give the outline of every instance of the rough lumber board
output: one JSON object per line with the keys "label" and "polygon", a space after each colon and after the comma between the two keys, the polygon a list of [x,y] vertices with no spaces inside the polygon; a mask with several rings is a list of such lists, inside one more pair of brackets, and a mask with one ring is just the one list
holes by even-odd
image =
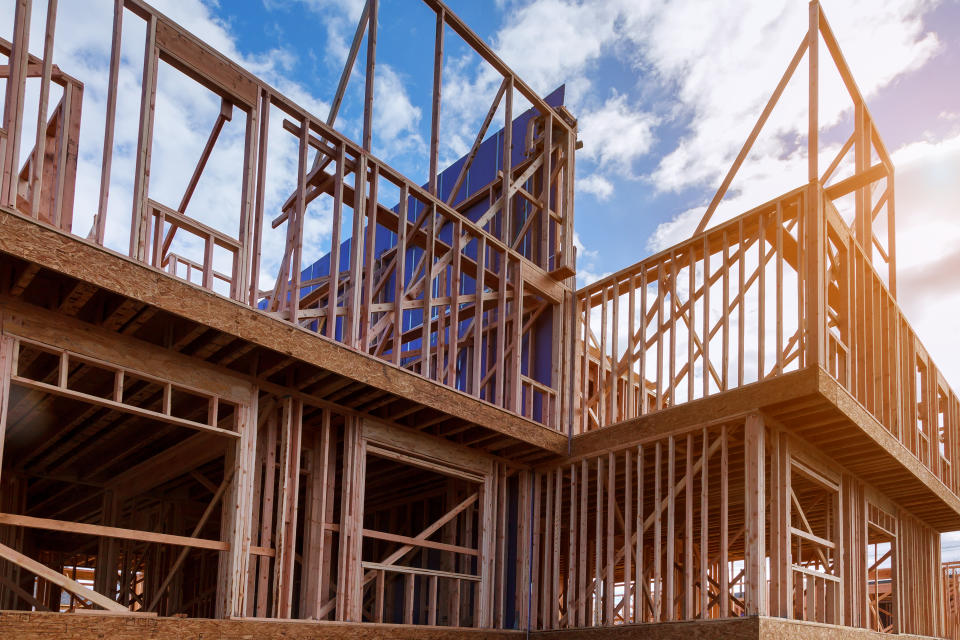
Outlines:
{"label": "rough lumber board", "polygon": [[[253,638],[295,640],[344,640],[360,637],[370,640],[443,640],[461,638],[468,640],[519,640],[527,636],[524,632],[395,625],[299,621],[231,620],[138,617],[133,615],[104,613],[95,616],[37,612],[1,611],[0,616],[0,640],[19,640],[24,637],[77,640],[108,638],[115,640],[184,640],[209,637],[221,640],[236,640]],[[761,638],[811,640],[880,640],[890,635],[862,629],[763,617],[747,617],[727,619],[626,625],[614,627],[532,632],[529,637],[539,640],[751,640]],[[921,640],[919,635],[897,635],[904,640]]]}
{"label": "rough lumber board", "polygon": [[[960,524],[960,499],[912,454],[888,431],[845,389],[825,371],[819,370],[818,380],[821,394],[878,446],[909,472],[910,477],[921,483],[951,510],[950,517],[944,517],[942,521],[934,521],[925,513],[915,513],[939,531],[955,530]],[[868,476],[859,469],[854,470],[876,485],[882,490],[889,493],[891,488],[877,481],[887,475],[884,469],[875,467],[877,471]],[[930,515],[941,514],[943,508],[939,505],[930,511]]]}
{"label": "rough lumber board", "polygon": [[[530,637],[540,640],[695,640],[750,640],[759,638],[777,640],[880,640],[892,636],[871,630],[767,617],[752,616],[740,618],[636,624],[613,627],[533,632]],[[905,640],[921,640],[921,636],[903,634],[895,637]]]}
{"label": "rough lumber board", "polygon": [[[140,541],[222,551],[229,550],[229,544],[222,541],[144,531],[83,523],[57,520],[12,514],[0,513],[0,524],[4,525],[97,536]],[[0,553],[2,553],[2,545],[0,545]]]}
{"label": "rough lumber board", "polygon": [[[768,617],[760,617],[759,622],[760,637],[775,640],[807,640],[880,640],[884,638],[891,638],[890,634],[857,628],[845,627],[820,623],[790,620]],[[912,634],[895,634],[897,640],[919,640],[929,638]]]}
{"label": "rough lumber board", "polygon": [[[246,74],[239,72],[234,64],[221,56],[211,53],[210,48],[162,15],[157,22],[157,44],[161,52],[161,58],[182,72],[216,93],[228,96],[232,99],[241,98],[246,111],[256,106],[259,87],[257,83]],[[203,72],[196,70],[202,64]]]}
{"label": "rough lumber board", "polygon": [[558,454],[564,454],[568,448],[566,436],[485,402],[393,366],[370,355],[358,352],[309,331],[270,317],[264,313],[172,277],[167,274],[85,241],[25,218],[4,208],[0,210],[0,251],[139,301],[300,360],[398,396],[415,399],[420,404],[478,424]]}
{"label": "rough lumber board", "polygon": [[0,640],[21,640],[25,638],[48,638],[52,640],[99,640],[103,638],[114,640],[196,640],[202,638],[221,640],[248,640],[252,638],[267,640],[346,640],[361,637],[367,640],[445,640],[449,639],[484,640],[522,640],[526,635],[519,631],[507,631],[418,627],[387,624],[364,624],[308,621],[222,620],[181,618],[137,617],[122,614],[93,616],[53,613],[2,611],[0,615]]}
{"label": "rough lumber board", "polygon": [[253,391],[253,385],[231,371],[219,368],[207,363],[189,359],[182,355],[132,338],[121,338],[111,331],[28,304],[13,298],[0,296],[0,316],[4,332],[32,340],[149,375],[154,375],[214,394],[233,402],[248,402]]}
{"label": "rough lumber board", "polygon": [[32,264],[28,264],[26,268],[22,271],[12,285],[10,291],[12,295],[18,295],[22,294],[39,271],[39,265]]}
{"label": "rough lumber board", "polygon": [[680,429],[696,429],[708,423],[714,423],[742,416],[768,405],[806,397],[817,393],[817,376],[814,370],[801,370],[704,398],[656,411],[607,427],[573,437],[571,456],[575,459],[599,454],[612,449],[618,449]]}
{"label": "rough lumber board", "polygon": [[431,460],[435,462],[470,471],[481,476],[492,473],[492,464],[495,458],[460,445],[443,440],[412,430],[401,429],[390,425],[385,425],[374,420],[363,420],[362,436],[374,443],[402,452],[416,452],[417,456],[427,461]]}
{"label": "rough lumber board", "polygon": [[87,283],[82,282],[78,282],[66,295],[60,305],[59,310],[68,315],[75,315],[89,300],[97,291],[96,287]]}
{"label": "rough lumber board", "polygon": [[547,631],[532,633],[530,637],[539,640],[717,640],[752,640],[760,638],[760,618],[749,617],[725,619],[633,624],[610,627],[601,627]]}

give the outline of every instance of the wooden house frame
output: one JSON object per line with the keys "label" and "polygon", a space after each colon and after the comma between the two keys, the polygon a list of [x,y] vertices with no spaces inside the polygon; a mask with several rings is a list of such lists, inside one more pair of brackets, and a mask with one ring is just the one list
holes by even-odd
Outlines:
{"label": "wooden house frame", "polygon": [[[83,85],[52,62],[58,0],[47,0],[42,58],[28,53],[33,0],[15,0],[13,39],[0,45],[6,84],[0,155],[0,638],[26,637],[56,627],[71,638],[211,635],[273,637],[517,638],[522,637],[864,637],[885,634],[958,637],[960,571],[940,562],[940,533],[960,528],[960,404],[897,306],[893,165],[818,1],[810,2],[810,28],[692,238],[576,291],[573,231],[576,119],[537,94],[440,0],[422,0],[436,18],[427,183],[418,184],[373,154],[376,51],[380,2],[366,1],[329,114],[318,118],[140,0],[115,0],[99,198],[92,229],[79,235],[72,224]],[[809,66],[808,182],[750,211],[711,225],[713,215],[789,81],[804,60]],[[221,108],[179,203],[160,202],[150,188],[159,65],[169,65],[219,98]],[[439,179],[445,39],[457,37],[503,80],[452,186]],[[235,119],[244,121],[239,204],[228,231],[192,217],[189,205],[221,133]],[[836,67],[852,101],[854,129],[829,167],[818,166],[820,63]],[[279,210],[268,211],[266,189],[270,119],[279,117],[296,150],[295,186]],[[117,113],[123,21],[145,27],[139,113]],[[106,248],[111,174],[132,171],[129,249]],[[329,204],[333,224],[324,273],[310,277],[304,228],[311,202]],[[365,46],[361,142],[335,128],[347,83]],[[467,177],[499,111],[504,114],[495,179],[477,187]],[[138,137],[134,167],[113,166],[116,120],[136,116]],[[285,238],[273,284],[261,283],[265,234],[277,229]],[[26,82],[40,78],[36,140],[24,140]],[[522,138],[517,127],[521,100],[531,105]],[[185,236],[201,249],[191,256],[174,249]],[[50,110],[51,84],[61,87],[61,101]]]}

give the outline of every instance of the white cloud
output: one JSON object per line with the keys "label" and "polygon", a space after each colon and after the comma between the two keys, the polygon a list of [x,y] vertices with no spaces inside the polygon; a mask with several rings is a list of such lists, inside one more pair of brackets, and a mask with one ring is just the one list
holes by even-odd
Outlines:
{"label": "white cloud", "polygon": [[918,142],[901,147],[892,154],[896,168],[896,203],[898,282],[898,300],[909,321],[953,388],[960,389],[960,359],[950,355],[960,353],[960,336],[952,319],[960,316],[960,292],[957,275],[960,270],[960,227],[958,223],[956,202],[960,201],[960,185],[955,178],[960,172],[960,133],[939,142]]}
{"label": "white cloud", "polygon": [[[720,183],[788,64],[807,27],[806,5],[787,2],[757,2],[749,11],[736,2],[710,12],[696,11],[690,1],[666,4],[648,15],[648,30],[636,32],[640,55],[657,70],[662,80],[675,84],[682,112],[690,118],[690,125],[674,149],[663,158],[650,177],[653,187],[664,192],[706,187],[709,194]],[[824,9],[863,95],[868,98],[899,76],[917,68],[938,52],[937,36],[924,30],[922,15],[932,4],[924,0],[909,2],[869,3],[871,10],[860,2],[828,4]],[[711,224],[739,214],[806,182],[807,66],[804,59],[714,215]],[[838,122],[849,109],[850,100],[831,65],[828,51],[821,45],[821,131]],[[690,237],[706,208],[706,201],[660,224],[647,242],[650,251],[659,251]],[[821,167],[828,165],[840,145],[821,139]],[[905,195],[898,189],[898,201]]]}
{"label": "white cloud", "polygon": [[614,190],[614,186],[612,182],[598,174],[594,173],[586,176],[577,178],[576,183],[577,190],[584,193],[589,193],[593,195],[599,200],[603,201],[609,199]]}
{"label": "white cloud", "polygon": [[[765,162],[747,163],[742,167],[735,185],[721,202],[712,216],[710,225],[745,212],[804,183],[807,161],[805,152],[795,151],[788,156]],[[693,233],[706,210],[706,205],[693,207],[658,225],[647,244],[649,250],[655,252],[665,249],[689,238]],[[823,150],[823,157],[838,151],[839,145],[830,145]]]}
{"label": "white cloud", "polygon": [[347,17],[355,22],[358,21],[364,6],[366,0],[300,0],[305,6],[314,11],[321,14],[326,14],[332,11],[336,11],[345,13]]}
{"label": "white cloud", "polygon": [[574,232],[574,245],[576,249],[577,265],[577,286],[582,287],[591,284],[608,276],[612,272],[599,270],[596,265],[600,253],[596,250],[591,250],[587,249],[576,232]]}
{"label": "white cloud", "polygon": [[592,160],[602,167],[609,167],[624,175],[630,175],[632,161],[648,152],[654,141],[653,127],[659,122],[654,115],[634,109],[629,103],[625,95],[615,93],[598,109],[587,113],[580,118],[579,123],[580,134],[584,145],[580,155]]}
{"label": "white cloud", "polygon": [[388,157],[411,151],[425,154],[426,148],[424,142],[419,133],[421,109],[413,105],[404,85],[402,76],[390,65],[382,63],[377,65],[374,83],[373,136],[374,153]]}
{"label": "white cloud", "polygon": [[[638,40],[643,56],[668,81],[675,82],[683,109],[692,117],[690,127],[674,151],[667,155],[653,175],[655,185],[662,190],[717,184],[752,127],[803,36],[807,25],[807,5],[788,1],[754,3],[747,11],[739,2],[731,2],[710,12],[698,11],[693,0],[665,5],[651,17],[650,30],[640,33]],[[898,76],[921,65],[939,50],[936,35],[924,30],[921,11],[931,5],[926,0],[877,2],[860,0],[829,5],[824,8],[859,86],[867,99]],[[781,99],[751,155],[757,162],[774,162],[805,136],[807,65],[801,62],[790,86]],[[851,104],[836,73],[832,70],[828,52],[821,46],[821,128],[836,124]]]}
{"label": "white cloud", "polygon": [[647,248],[652,254],[674,245],[690,237],[695,229],[704,212],[705,207],[695,207],[684,211],[673,218],[658,225],[647,241]]}
{"label": "white cloud", "polygon": [[571,90],[571,105],[576,103],[590,82],[585,73],[613,38],[617,13],[609,2],[575,2],[567,0],[536,0],[509,13],[507,24],[494,36],[494,47],[508,65],[538,92],[545,93],[565,82]]}
{"label": "white cloud", "polygon": [[[451,56],[446,59],[443,70],[442,98],[440,128],[441,133],[440,155],[442,164],[450,164],[468,152],[477,134],[480,125],[499,89],[502,79],[489,65],[479,63],[476,55],[471,53],[463,56]],[[503,100],[488,130],[488,135],[503,126]]]}

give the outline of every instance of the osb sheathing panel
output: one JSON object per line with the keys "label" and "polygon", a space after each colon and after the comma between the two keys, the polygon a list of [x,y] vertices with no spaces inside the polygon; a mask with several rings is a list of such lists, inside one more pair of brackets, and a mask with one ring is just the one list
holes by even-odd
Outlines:
{"label": "osb sheathing panel", "polygon": [[[746,640],[881,640],[893,636],[868,630],[755,616],[735,619],[636,624],[614,627],[550,631],[531,634],[531,637],[541,640]],[[919,640],[923,636],[907,635],[896,635],[897,640]]]}
{"label": "osb sheathing panel", "polygon": [[551,631],[530,634],[540,640],[709,640],[756,640],[759,636],[759,619],[755,617],[734,619],[657,623],[650,623],[608,627]]}
{"label": "osb sheathing panel", "polygon": [[764,618],[759,619],[760,638],[776,640],[800,639],[805,640],[879,640],[894,637],[900,640],[919,640],[928,636],[908,634],[892,636],[888,634],[862,629],[849,628],[817,623],[792,621],[776,618]]}
{"label": "osb sheathing panel", "polygon": [[[5,611],[0,613],[0,640],[21,640],[30,638],[68,640],[276,640],[343,640],[357,638],[368,640],[443,640],[457,638],[468,640],[518,640],[527,636],[524,632],[404,626],[295,621],[225,620],[133,617],[110,615],[90,615]],[[891,636],[866,630],[769,618],[749,617],[735,619],[641,624],[614,627],[534,632],[529,637],[545,640],[753,640],[758,638],[778,640],[880,640]],[[920,640],[921,636],[899,635],[902,640]]]}
{"label": "osb sheathing panel", "polygon": [[335,640],[359,638],[366,640],[443,640],[457,638],[472,640],[519,640],[525,634],[513,631],[472,630],[394,625],[378,625],[298,621],[268,621],[133,617],[118,615],[92,615],[3,611],[0,615],[0,640],[24,640],[34,638],[56,640],[226,640]]}

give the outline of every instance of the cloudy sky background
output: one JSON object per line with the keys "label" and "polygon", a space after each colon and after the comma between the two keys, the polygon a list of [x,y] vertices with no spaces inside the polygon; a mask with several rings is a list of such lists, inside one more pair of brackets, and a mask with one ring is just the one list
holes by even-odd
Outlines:
{"label": "cloudy sky background", "polygon": [[[583,285],[689,236],[805,33],[808,5],[801,0],[591,0],[449,0],[449,6],[541,95],[565,83],[567,106],[578,119],[583,147],[577,158],[576,226],[579,243],[579,282]],[[824,0],[824,9],[896,165],[896,213],[901,307],[954,389],[960,389],[960,77],[960,0]],[[325,120],[364,0],[154,0],[154,6]],[[434,31],[433,11],[415,0],[381,0],[376,86],[374,153],[416,180],[426,182]],[[112,0],[60,0],[55,56],[65,71],[85,82],[75,232],[86,235],[96,206],[105,108]],[[714,219],[735,215],[805,182],[806,64],[802,64]],[[219,99],[163,65],[160,73],[151,196],[175,208],[219,109]],[[447,29],[441,133],[441,161],[449,162],[467,152],[500,79]],[[142,59],[143,22],[128,13],[125,19],[121,87],[108,220],[108,245],[125,252],[127,246]],[[190,215],[230,232],[239,202],[238,172],[243,150],[244,115],[235,109],[190,206]],[[823,52],[821,115],[824,154],[831,157],[847,137],[852,113]],[[296,141],[272,118],[268,210],[274,212],[295,184]],[[330,212],[320,202],[307,218],[305,261],[321,256],[329,249]],[[363,75],[354,74],[336,127],[354,139],[360,138]],[[263,282],[274,279],[283,242],[282,229],[265,237]],[[45,2],[35,2],[31,51],[40,53]],[[13,0],[0,0],[0,36],[10,39]],[[36,89],[35,81],[28,87],[27,122],[35,122]]]}

